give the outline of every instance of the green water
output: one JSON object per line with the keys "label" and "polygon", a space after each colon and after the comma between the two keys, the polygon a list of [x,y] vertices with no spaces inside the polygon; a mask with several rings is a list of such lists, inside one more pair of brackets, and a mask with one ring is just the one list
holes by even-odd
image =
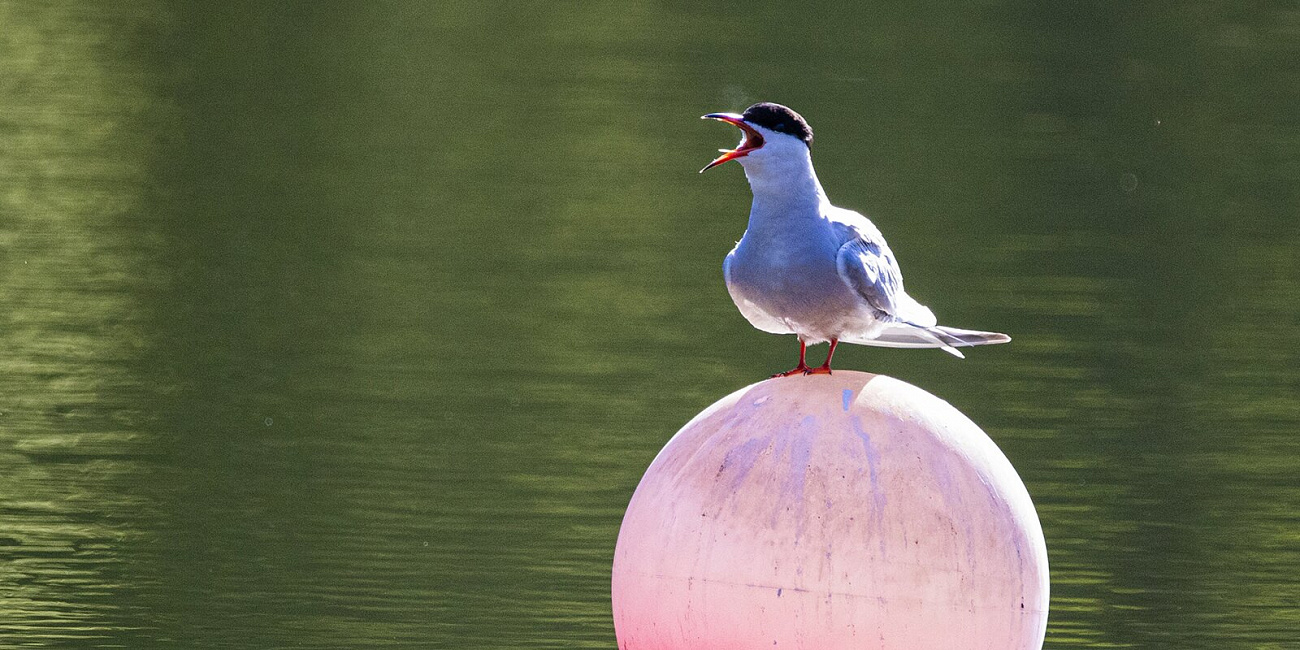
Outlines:
{"label": "green water", "polygon": [[1277,649],[1300,643],[1300,110],[1300,8],[1293,3],[984,3],[794,9],[790,3],[591,2],[113,3],[0,0],[0,645],[7,647],[614,648],[607,579],[621,514],[643,470],[675,429],[718,397],[794,363],[795,341],[754,331],[734,309],[721,282],[721,259],[743,232],[750,194],[737,165],[695,173],[737,134],[697,116],[766,99],[792,104],[814,125],[819,175],[835,203],[869,213],[890,239],[914,294],[950,325],[1010,332],[1012,345],[974,350],[963,363],[938,352],[841,347],[837,366],[891,374],[945,397],[988,430],[1018,469],[1038,505],[1053,567],[1048,648]]}

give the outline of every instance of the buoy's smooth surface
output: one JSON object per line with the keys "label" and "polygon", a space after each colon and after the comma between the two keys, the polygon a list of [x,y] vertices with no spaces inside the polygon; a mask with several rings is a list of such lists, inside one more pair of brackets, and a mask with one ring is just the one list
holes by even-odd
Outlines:
{"label": "buoy's smooth surface", "polygon": [[613,568],[613,613],[620,650],[719,650],[764,648],[930,650],[1040,650],[1045,632],[1049,589],[1045,542],[1030,496],[1009,461],[981,429],[946,402],[922,390],[889,377],[839,370],[832,375],[771,379],[733,393],[702,412],[675,435],[651,464],[632,498],[620,530]]}

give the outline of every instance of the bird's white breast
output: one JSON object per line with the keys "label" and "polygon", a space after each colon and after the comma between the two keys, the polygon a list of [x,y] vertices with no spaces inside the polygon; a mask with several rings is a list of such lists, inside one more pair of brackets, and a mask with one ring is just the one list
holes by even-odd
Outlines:
{"label": "bird's white breast", "polygon": [[836,268],[836,255],[841,244],[837,231],[829,222],[819,216],[814,219],[788,219],[779,229],[751,223],[751,227],[727,259],[724,268],[728,289],[738,308],[750,323],[760,330],[775,333],[795,333],[811,344],[848,334],[862,335],[878,324],[863,301],[841,278]]}

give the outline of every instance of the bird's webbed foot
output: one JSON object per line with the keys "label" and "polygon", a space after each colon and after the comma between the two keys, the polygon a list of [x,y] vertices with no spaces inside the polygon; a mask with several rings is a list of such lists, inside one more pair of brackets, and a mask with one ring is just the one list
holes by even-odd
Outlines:
{"label": "bird's webbed foot", "polygon": [[814,369],[801,362],[797,367],[788,371],[774,374],[769,378],[777,378],[788,377],[796,375],[805,375],[814,371]]}

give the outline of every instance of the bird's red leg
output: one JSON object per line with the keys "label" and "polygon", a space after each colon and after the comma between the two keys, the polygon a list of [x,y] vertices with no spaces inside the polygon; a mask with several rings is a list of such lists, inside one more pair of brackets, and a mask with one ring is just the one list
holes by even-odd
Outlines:
{"label": "bird's red leg", "polygon": [[830,346],[827,358],[825,362],[822,366],[815,368],[807,369],[804,374],[832,374],[830,363],[838,343],[837,339],[832,338],[830,341]]}
{"label": "bird's red leg", "polygon": [[771,378],[788,377],[797,374],[808,374],[811,370],[806,364],[805,358],[806,354],[806,343],[800,338],[800,350],[799,361],[797,367],[789,371],[772,375]]}

